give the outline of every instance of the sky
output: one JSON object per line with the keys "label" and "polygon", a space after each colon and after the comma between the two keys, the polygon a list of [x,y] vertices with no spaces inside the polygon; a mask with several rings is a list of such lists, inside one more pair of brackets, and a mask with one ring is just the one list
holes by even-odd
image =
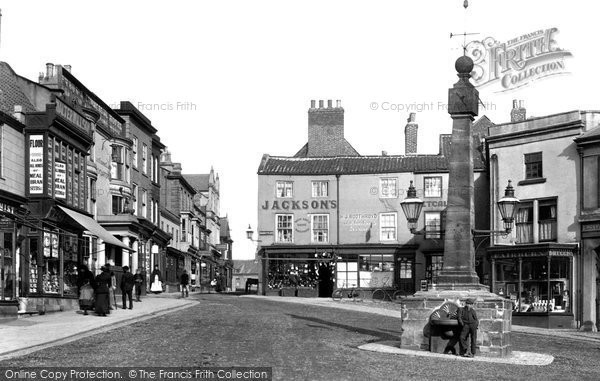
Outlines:
{"label": "sky", "polygon": [[573,55],[564,60],[564,74],[548,77],[502,93],[497,85],[478,88],[485,108],[479,110],[497,124],[509,121],[513,99],[523,100],[529,116],[540,116],[578,109],[593,110],[600,109],[596,91],[600,84],[597,66],[599,51],[594,47],[597,7],[593,1],[470,0],[466,11],[461,0],[383,1],[262,1],[234,0],[208,1],[39,1],[1,0],[0,60],[8,62],[17,73],[35,81],[47,62],[72,66],[72,73],[110,106],[128,99],[150,119],[175,160],[182,163],[183,173],[208,173],[213,166],[221,181],[221,216],[228,215],[234,241],[233,259],[253,259],[256,245],[245,238],[248,224],[257,227],[257,170],[263,153],[291,157],[307,142],[307,113],[311,99],[340,100],[345,110],[345,137],[361,155],[404,154],[404,127],[410,112],[417,112],[419,153],[438,153],[438,134],[451,132],[451,120],[445,108],[448,88],[457,81],[454,62],[462,53],[463,37],[450,38],[450,33],[478,33],[467,38],[479,41],[490,36],[502,43],[535,31],[557,28],[554,38],[556,45]]}

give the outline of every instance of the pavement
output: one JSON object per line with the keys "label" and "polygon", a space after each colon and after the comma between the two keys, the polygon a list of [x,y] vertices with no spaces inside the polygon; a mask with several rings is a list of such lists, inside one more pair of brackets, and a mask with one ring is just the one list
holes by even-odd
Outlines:
{"label": "pavement", "polygon": [[87,316],[81,311],[73,310],[58,312],[47,313],[43,315],[24,315],[14,320],[0,323],[0,360],[21,356],[56,345],[60,345],[86,337],[172,312],[190,307],[198,302],[191,298],[182,299],[178,293],[156,295],[150,294],[142,297],[142,302],[134,302],[133,309],[122,309],[120,298],[118,300],[118,308],[105,317],[98,316],[91,311]]}
{"label": "pavement", "polygon": [[[144,297],[142,302],[134,302],[134,308],[125,310],[119,308],[106,317],[101,317],[91,313],[86,317],[81,311],[65,311],[24,317],[8,322],[0,323],[0,360],[17,357],[56,345],[60,345],[86,337],[190,307],[200,301],[190,297],[182,299],[178,293],[170,293],[155,295],[151,294]],[[364,344],[358,348],[365,350],[413,356],[439,357],[446,359],[452,358],[458,361],[477,361],[494,362],[521,365],[548,365],[554,360],[551,355],[537,353],[513,351],[512,356],[505,358],[486,357],[485,355],[468,358],[399,348],[399,342],[384,342]],[[313,298],[244,295],[240,297],[261,299],[284,303],[292,303],[349,310],[392,317],[401,318],[400,304],[395,303],[375,303],[371,301],[355,302],[350,300],[334,301],[329,298]],[[544,335],[578,341],[600,344],[600,332],[580,332],[575,329],[546,329],[513,325],[512,330],[523,334]],[[200,292],[190,292],[191,296]]]}

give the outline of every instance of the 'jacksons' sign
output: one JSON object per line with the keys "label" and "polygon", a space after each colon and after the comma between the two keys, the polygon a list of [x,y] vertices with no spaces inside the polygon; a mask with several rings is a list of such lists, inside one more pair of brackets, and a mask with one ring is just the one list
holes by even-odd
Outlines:
{"label": "'jacksons' sign", "polygon": [[315,200],[311,201],[305,200],[294,201],[296,200],[274,201],[266,201],[260,207],[265,210],[269,209],[274,210],[291,210],[314,209],[337,209],[337,200],[321,200],[319,201]]}
{"label": "'jacksons' sign", "polygon": [[544,30],[540,30],[512,39],[505,43],[498,42],[493,37],[488,37],[480,41],[472,41],[466,47],[466,54],[472,58],[475,64],[472,74],[475,86],[483,86],[499,82],[501,86],[499,92],[513,90],[526,85],[535,80],[550,76],[566,73],[565,68],[564,58],[572,56],[570,52],[559,48],[555,40],[555,35],[558,31],[557,27]]}

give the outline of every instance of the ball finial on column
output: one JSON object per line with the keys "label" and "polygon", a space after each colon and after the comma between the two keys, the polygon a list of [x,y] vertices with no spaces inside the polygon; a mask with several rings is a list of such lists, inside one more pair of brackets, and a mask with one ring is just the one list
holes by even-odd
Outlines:
{"label": "ball finial on column", "polygon": [[470,74],[474,68],[474,64],[471,58],[465,55],[463,55],[456,60],[455,64],[455,68],[459,75],[460,74]]}

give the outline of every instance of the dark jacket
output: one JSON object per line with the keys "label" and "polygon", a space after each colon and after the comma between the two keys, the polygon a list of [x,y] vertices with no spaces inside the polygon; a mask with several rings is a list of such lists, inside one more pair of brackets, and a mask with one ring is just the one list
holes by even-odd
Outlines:
{"label": "dark jacket", "polygon": [[161,273],[159,269],[155,269],[152,273],[150,279],[151,284],[153,281],[154,283],[155,277],[157,274],[158,276],[158,280],[162,282],[162,280]]}
{"label": "dark jacket", "polygon": [[108,294],[109,292],[109,288],[111,285],[111,276],[109,272],[108,271],[104,271],[98,275],[95,279],[96,289],[95,287],[95,292],[98,294]]}
{"label": "dark jacket", "polygon": [[469,308],[463,307],[459,309],[458,314],[458,320],[460,325],[473,324],[477,327],[478,325],[478,318],[476,312],[474,308]]}
{"label": "dark jacket", "polygon": [[139,286],[141,286],[144,280],[144,277],[140,274],[134,274],[133,277],[134,283]]}
{"label": "dark jacket", "polygon": [[122,275],[120,286],[121,290],[125,291],[129,291],[133,290],[134,283],[134,278],[133,274],[130,273],[132,272],[127,272]]}
{"label": "dark jacket", "polygon": [[180,278],[180,283],[183,285],[188,285],[189,283],[189,275],[187,273],[183,273]]}

